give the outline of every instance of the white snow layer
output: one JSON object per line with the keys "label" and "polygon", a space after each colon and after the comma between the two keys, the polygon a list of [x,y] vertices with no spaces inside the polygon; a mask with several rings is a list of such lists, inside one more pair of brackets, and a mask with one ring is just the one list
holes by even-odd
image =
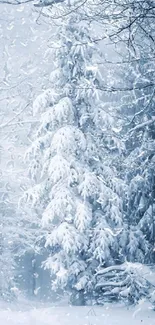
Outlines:
{"label": "white snow layer", "polygon": [[65,325],[128,325],[155,325],[155,311],[151,310],[149,307],[143,304],[135,307],[136,308],[131,308],[107,305],[100,307],[56,307],[32,308],[26,311],[22,310],[18,310],[15,308],[10,308],[1,306],[0,313],[0,325]]}

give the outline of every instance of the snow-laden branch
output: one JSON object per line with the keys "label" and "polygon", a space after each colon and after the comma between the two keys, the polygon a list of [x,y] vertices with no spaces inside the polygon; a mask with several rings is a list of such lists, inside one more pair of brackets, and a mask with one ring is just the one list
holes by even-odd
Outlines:
{"label": "snow-laden branch", "polygon": [[121,265],[114,265],[103,269],[98,271],[96,274],[96,276],[105,274],[112,271],[122,271],[126,270],[127,266],[128,265],[125,264]]}
{"label": "snow-laden branch", "polygon": [[134,127],[135,128],[130,129],[129,133],[131,133],[138,130],[139,131],[141,129],[143,129],[143,127],[148,126],[154,123],[155,121],[155,117],[154,115],[151,119],[145,122],[139,124]]}
{"label": "snow-laden branch", "polygon": [[128,285],[129,281],[129,277],[128,277],[123,281],[118,281],[120,282],[113,281],[101,282],[97,283],[96,288],[100,288],[105,287],[103,288],[108,287],[123,287],[127,285]]}

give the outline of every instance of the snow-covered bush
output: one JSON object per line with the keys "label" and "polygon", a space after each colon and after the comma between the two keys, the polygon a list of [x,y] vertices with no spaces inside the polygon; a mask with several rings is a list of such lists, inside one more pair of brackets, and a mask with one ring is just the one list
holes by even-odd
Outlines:
{"label": "snow-covered bush", "polygon": [[148,297],[153,287],[152,283],[148,279],[149,275],[152,271],[147,267],[140,263],[129,263],[127,262],[122,264],[118,265],[111,266],[100,270],[96,273],[96,287],[100,290],[100,294],[98,299],[98,303],[102,304],[105,300],[110,301],[122,301],[126,303],[132,304],[136,304],[140,299]]}

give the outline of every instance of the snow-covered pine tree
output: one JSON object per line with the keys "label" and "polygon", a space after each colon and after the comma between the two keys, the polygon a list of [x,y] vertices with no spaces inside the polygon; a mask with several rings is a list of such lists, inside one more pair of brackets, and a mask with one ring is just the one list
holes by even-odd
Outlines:
{"label": "snow-covered pine tree", "polygon": [[[127,94],[125,103],[125,96],[123,97],[124,101],[124,110],[123,115],[129,119],[125,124],[124,131],[124,139],[126,139],[126,155],[121,165],[121,171],[124,176],[124,180],[128,186],[125,194],[124,192],[124,226],[119,238],[119,247],[125,262],[125,273],[118,272],[113,269],[112,273],[102,277],[103,287],[108,288],[107,292],[109,293],[109,287],[114,297],[118,296],[122,299],[127,299],[131,302],[131,291],[136,292],[133,296],[133,302],[144,296],[148,297],[149,293],[152,288],[151,284],[146,280],[145,276],[142,278],[140,273],[137,273],[137,263],[141,263],[141,273],[145,268],[145,264],[150,264],[154,263],[155,222],[155,160],[154,151],[155,153],[154,114],[154,90],[149,88],[143,89],[143,85],[152,77],[153,65],[144,59],[144,62],[132,63],[128,73],[127,84],[129,88],[135,87],[134,91]],[[123,285],[122,278],[127,282],[128,290],[122,293]],[[128,274],[129,270],[127,266],[128,261],[133,271]],[[118,291],[116,282],[120,280],[120,287]],[[105,282],[108,278],[111,280],[109,284]],[[142,87],[140,91],[135,89]],[[143,293],[140,287],[145,289]],[[140,285],[138,289],[137,280]],[[131,278],[132,285],[129,283]],[[126,272],[127,277],[124,276]],[[134,275],[135,271],[137,275]]]}
{"label": "snow-covered pine tree", "polygon": [[50,77],[51,87],[35,99],[33,107],[35,114],[41,114],[40,121],[40,126],[31,147],[27,153],[27,157],[30,163],[30,173],[35,185],[25,193],[25,199],[33,208],[42,221],[42,224],[46,230],[45,241],[45,246],[49,252],[49,256],[43,267],[50,269],[52,276],[52,286],[54,290],[60,287],[72,292],[72,303],[85,304],[89,291],[92,295],[95,290],[95,272],[102,266],[107,266],[115,263],[119,256],[116,231],[122,227],[122,210],[121,191],[123,191],[123,182],[117,179],[116,169],[111,166],[115,150],[121,145],[115,134],[117,124],[110,112],[105,110],[101,88],[103,81],[96,62],[99,54],[91,37],[90,26],[82,21],[80,14],[74,12],[63,21],[57,33],[57,41],[53,45],[53,56],[54,68]]}
{"label": "snow-covered pine tree", "polygon": [[[121,245],[123,244],[124,248],[123,253],[127,258],[127,260],[132,262],[151,263],[154,261],[155,224],[155,154],[155,136],[154,127],[155,123],[154,100],[154,89],[151,87],[142,88],[147,84],[151,84],[154,73],[154,62],[145,59],[146,53],[144,52],[140,61],[136,62],[132,62],[129,70],[130,78],[135,89],[128,97],[129,111],[126,113],[130,122],[125,126],[126,140],[126,158],[123,163],[123,168],[126,181],[129,184],[126,205],[126,223],[127,225],[123,235]],[[140,89],[136,90],[139,86]]]}

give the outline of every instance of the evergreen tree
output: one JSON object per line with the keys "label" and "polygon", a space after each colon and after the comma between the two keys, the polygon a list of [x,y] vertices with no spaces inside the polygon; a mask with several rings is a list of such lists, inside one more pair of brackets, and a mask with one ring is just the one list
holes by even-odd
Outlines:
{"label": "evergreen tree", "polygon": [[53,60],[55,67],[50,76],[51,88],[38,96],[33,105],[34,113],[41,113],[40,124],[36,137],[27,155],[30,165],[30,175],[36,184],[25,193],[25,199],[35,211],[46,231],[44,238],[46,247],[50,255],[43,265],[50,270],[52,275],[52,286],[54,290],[60,287],[72,292],[72,303],[79,303],[84,304],[89,292],[94,295],[96,280],[93,274],[102,266],[108,266],[115,263],[119,255],[119,248],[115,231],[122,227],[123,222],[121,193],[124,185],[122,181],[118,179],[116,170],[112,165],[115,150],[121,152],[121,144],[115,135],[117,126],[110,111],[104,109],[102,90],[103,81],[96,64],[97,59],[100,54],[91,38],[89,26],[81,20],[79,13],[73,13],[62,23],[58,33],[58,42],[53,44],[55,48]]}
{"label": "evergreen tree", "polygon": [[[155,121],[154,102],[154,91],[151,87],[142,88],[146,83],[151,84],[154,73],[154,63],[142,58],[137,62],[132,62],[128,73],[130,73],[130,80],[135,88],[132,93],[128,96],[129,110],[126,114],[130,122],[125,126],[126,148],[126,157],[122,165],[123,170],[127,184],[129,185],[125,200],[126,202],[126,228],[124,232],[122,240],[126,242],[123,253],[127,258],[128,261],[146,263],[152,263],[154,259],[155,223],[155,158],[154,154],[155,150],[155,138],[154,125]],[[146,52],[141,54],[142,56],[146,56]],[[129,76],[127,76],[128,80],[129,82]]]}

